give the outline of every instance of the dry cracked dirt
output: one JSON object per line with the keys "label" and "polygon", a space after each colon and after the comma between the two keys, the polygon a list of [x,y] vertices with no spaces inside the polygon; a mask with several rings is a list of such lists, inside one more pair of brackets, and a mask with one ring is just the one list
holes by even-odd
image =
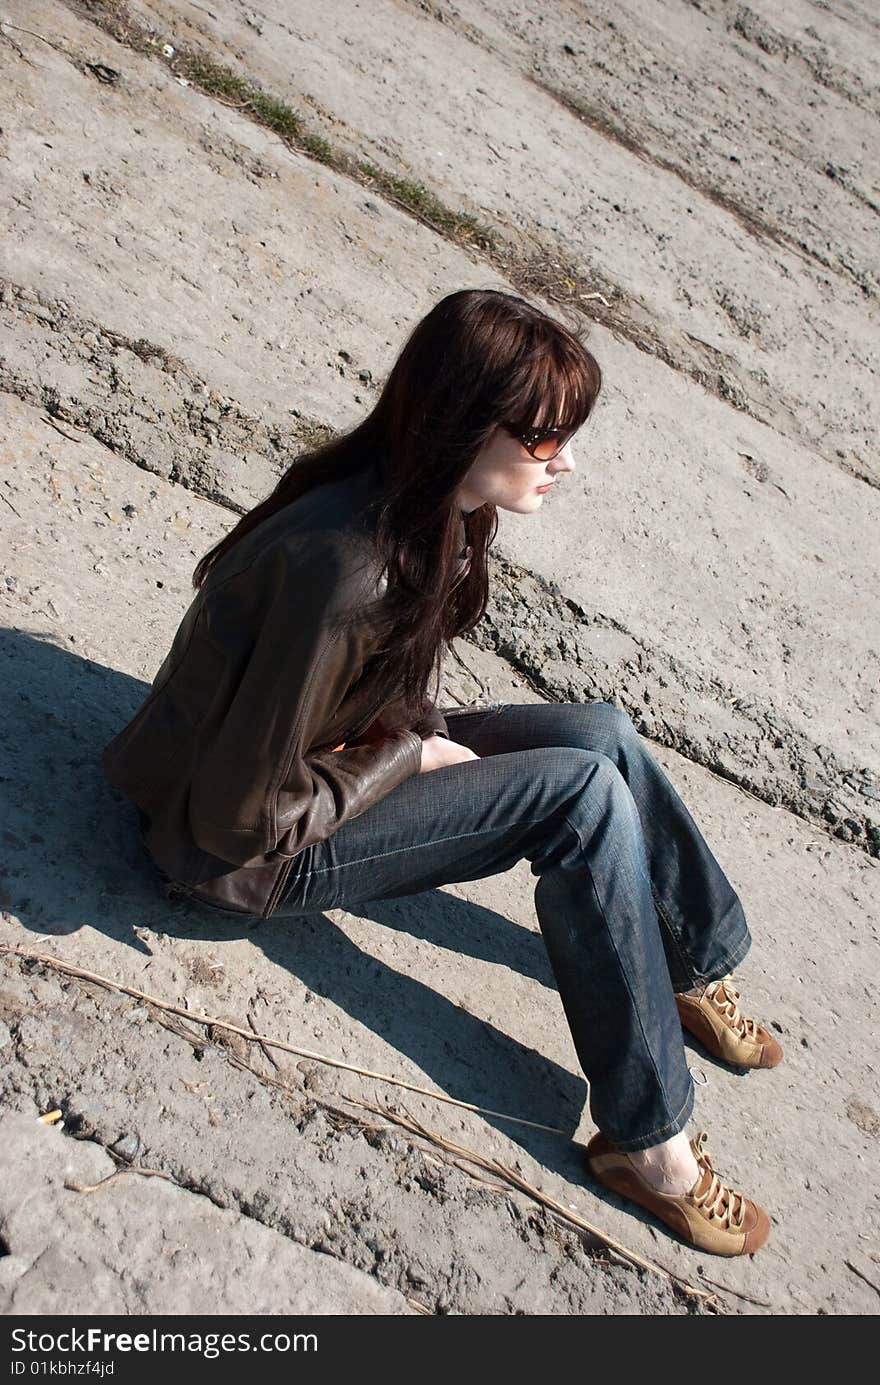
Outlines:
{"label": "dry cracked dirt", "polygon": [[[697,1314],[874,1313],[880,1292],[875,1181],[880,1102],[876,1064],[880,798],[878,558],[878,16],[870,0],[559,0],[369,0],[312,5],[302,0],[2,0],[0,376],[3,656],[0,1028],[0,1310],[6,1313]],[[588,1182],[586,1093],[535,921],[527,865],[492,880],[315,919],[245,922],[164,897],[140,848],[132,816],[102,784],[98,753],[141,701],[188,602],[193,563],[311,441],[361,418],[409,329],[441,294],[461,286],[508,286],[589,325],[607,385],[569,477],[536,516],[502,515],[487,618],[446,669],[447,702],[607,699],[625,707],[684,798],[743,901],[756,943],[741,972],[749,1007],[781,1034],[787,1061],[776,1071],[737,1075],[692,1047],[698,1111],[719,1167],[773,1212],[772,1241],[754,1260],[708,1261]]]}

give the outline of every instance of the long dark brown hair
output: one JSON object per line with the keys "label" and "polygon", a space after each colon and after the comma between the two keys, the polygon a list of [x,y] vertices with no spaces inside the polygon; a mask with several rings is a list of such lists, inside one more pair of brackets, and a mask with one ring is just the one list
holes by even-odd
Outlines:
{"label": "long dark brown hair", "polygon": [[[589,417],[601,385],[600,368],[575,329],[566,327],[521,298],[495,289],[466,289],[445,296],[414,328],[391,370],[373,411],[353,430],[301,455],[286,471],[271,494],[241,518],[237,525],[197,563],[192,584],[199,588],[214,564],[250,530],[321,482],[345,479],[377,463],[382,481],[375,528],[377,555],[388,582],[381,606],[382,691],[401,699],[416,713],[437,676],[445,647],[482,618],[488,600],[488,550],[497,530],[497,507],[488,503],[464,515],[455,497],[478,453],[499,424],[518,434],[537,427],[579,428]],[[462,519],[472,555],[466,577],[456,583]]]}

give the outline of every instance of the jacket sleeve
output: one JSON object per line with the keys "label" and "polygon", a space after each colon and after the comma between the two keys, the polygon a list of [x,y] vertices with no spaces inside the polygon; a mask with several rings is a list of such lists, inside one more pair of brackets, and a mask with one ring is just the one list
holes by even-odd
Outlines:
{"label": "jacket sleeve", "polygon": [[436,707],[426,701],[422,716],[413,728],[423,740],[434,734],[438,734],[448,739],[449,735],[448,727],[445,719]]}
{"label": "jacket sleeve", "polygon": [[398,729],[406,724],[422,741],[435,733],[449,739],[448,727],[444,717],[427,698],[423,704],[422,710],[417,720],[405,719],[396,701],[385,707],[381,714],[375,719],[359,739],[363,741],[376,741],[393,729]]}
{"label": "jacket sleeve", "polygon": [[[343,630],[334,627],[330,618],[340,611],[331,609],[336,579],[330,554],[322,570],[322,589],[331,594],[326,604],[302,599],[316,584],[279,582],[261,624],[229,707],[216,736],[200,756],[190,789],[190,830],[201,848],[236,865],[261,864],[267,854],[293,855],[328,836],[421,768],[421,740],[413,730],[399,729],[370,745],[357,745],[335,752],[320,739],[373,650],[374,636],[367,622],[357,620]],[[228,598],[223,608],[223,619],[229,620]]]}

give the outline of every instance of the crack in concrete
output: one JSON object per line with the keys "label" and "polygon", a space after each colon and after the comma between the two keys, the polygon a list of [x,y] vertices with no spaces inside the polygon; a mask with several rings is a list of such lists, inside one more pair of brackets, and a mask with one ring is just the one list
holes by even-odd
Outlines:
{"label": "crack in concrete", "polygon": [[[616,122],[607,114],[556,88],[539,77],[527,76],[531,83],[587,126],[652,166],[671,174],[697,194],[729,214],[751,236],[759,240],[767,240],[785,249],[791,250],[806,260],[819,264],[823,268],[848,278],[869,298],[876,298],[876,291],[864,273],[856,270],[843,260],[832,261],[797,238],[774,226],[738,201],[674,161],[654,152],[641,140]],[[878,209],[863,197],[873,211]]]}
{"label": "crack in concrete", "polygon": [[746,5],[740,5],[733,19],[726,22],[726,28],[770,56],[780,56],[786,61],[792,57],[804,65],[817,84],[841,96],[859,109],[874,115],[878,113],[877,108],[869,103],[870,94],[859,77],[831,61],[826,48],[818,41],[812,49],[797,38],[791,38],[767,23],[766,19]]}
{"label": "crack in concrete", "polygon": [[861,799],[880,800],[880,776],[856,777],[829,748],[812,743],[779,709],[706,678],[677,658],[650,647],[617,622],[598,613],[588,613],[553,584],[498,555],[495,560],[489,604],[483,620],[469,638],[476,644],[500,655],[546,697],[556,701],[612,700],[626,709],[641,734],[668,747],[774,807],[780,807],[880,858],[880,809],[869,814]]}
{"label": "crack in concrete", "polygon": [[295,410],[292,425],[273,424],[245,411],[234,400],[215,391],[183,362],[147,339],[134,340],[73,312],[65,302],[50,299],[8,281],[0,281],[0,319],[4,326],[0,363],[0,388],[47,411],[51,417],[86,431],[98,442],[141,469],[181,485],[209,501],[241,515],[266,494],[302,450],[332,436],[332,428]]}

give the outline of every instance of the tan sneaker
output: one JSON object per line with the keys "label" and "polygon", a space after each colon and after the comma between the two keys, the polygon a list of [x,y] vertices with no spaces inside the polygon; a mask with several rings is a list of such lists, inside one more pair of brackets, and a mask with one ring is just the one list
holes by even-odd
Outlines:
{"label": "tan sneaker", "polygon": [[704,1146],[707,1132],[701,1132],[689,1142],[700,1171],[697,1181],[688,1194],[672,1195],[659,1192],[644,1179],[626,1154],[615,1150],[601,1133],[591,1139],[586,1149],[587,1166],[598,1181],[619,1195],[635,1202],[651,1212],[687,1242],[700,1250],[723,1256],[734,1256],[754,1253],[767,1242],[771,1221],[764,1210],[741,1193],[727,1186],[714,1171],[709,1153]]}
{"label": "tan sneaker", "polygon": [[783,1060],[783,1049],[776,1039],[762,1026],[742,1015],[739,1008],[740,994],[732,983],[732,978],[730,974],[709,984],[699,995],[677,994],[675,998],[682,1025],[697,1038],[711,1054],[733,1065],[743,1067],[772,1068]]}

